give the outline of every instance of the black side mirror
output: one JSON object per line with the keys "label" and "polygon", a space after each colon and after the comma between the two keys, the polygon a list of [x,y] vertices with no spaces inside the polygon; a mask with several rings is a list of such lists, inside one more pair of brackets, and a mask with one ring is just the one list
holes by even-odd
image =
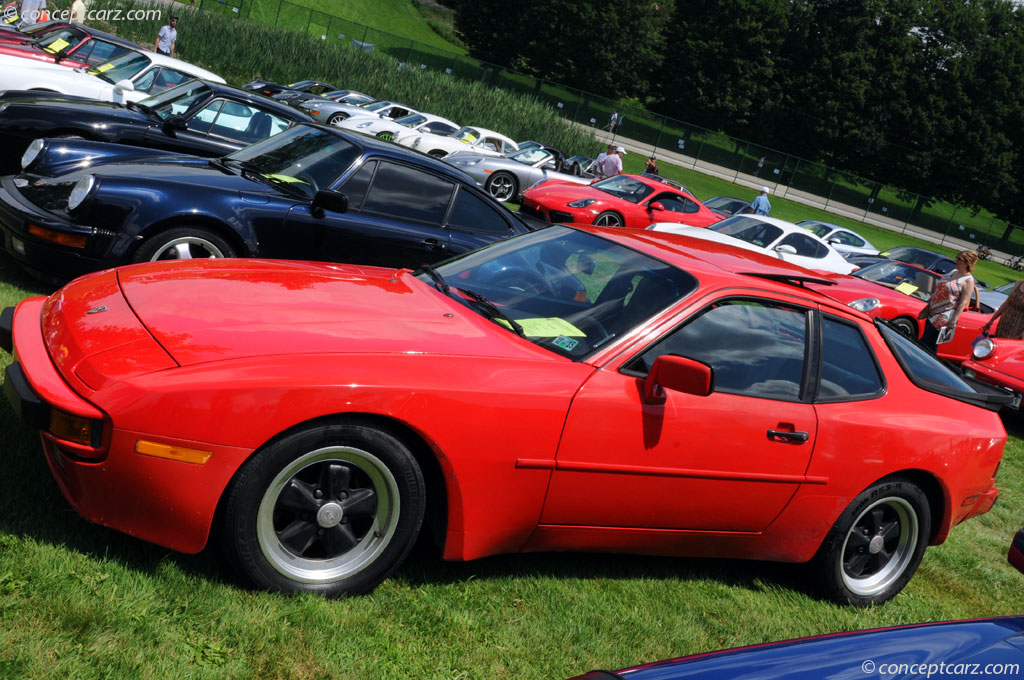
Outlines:
{"label": "black side mirror", "polygon": [[167,119],[164,124],[165,129],[169,130],[183,130],[187,129],[187,121],[182,115],[174,115]]}
{"label": "black side mirror", "polygon": [[342,213],[346,212],[348,207],[348,200],[346,195],[339,192],[328,190],[318,190],[312,200],[311,211],[314,217],[318,219],[323,219],[325,209],[333,212]]}

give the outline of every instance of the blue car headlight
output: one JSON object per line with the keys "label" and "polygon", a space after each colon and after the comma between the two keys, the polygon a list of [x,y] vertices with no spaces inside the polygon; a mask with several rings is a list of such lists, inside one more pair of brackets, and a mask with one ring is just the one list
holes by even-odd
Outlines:
{"label": "blue car headlight", "polygon": [[21,166],[23,170],[27,170],[32,163],[38,158],[46,147],[46,143],[44,139],[38,138],[33,140],[23,154],[21,160]]}
{"label": "blue car headlight", "polygon": [[364,128],[369,127],[374,124],[374,121],[367,121],[359,123],[355,126],[358,128]]}
{"label": "blue car headlight", "polygon": [[68,199],[68,211],[74,211],[84,203],[93,195],[97,182],[96,177],[90,174],[84,176],[76,182],[72,189]]}
{"label": "blue car headlight", "polygon": [[568,203],[568,207],[577,208],[583,208],[587,207],[596,202],[597,199],[593,198],[586,198],[582,199]]}

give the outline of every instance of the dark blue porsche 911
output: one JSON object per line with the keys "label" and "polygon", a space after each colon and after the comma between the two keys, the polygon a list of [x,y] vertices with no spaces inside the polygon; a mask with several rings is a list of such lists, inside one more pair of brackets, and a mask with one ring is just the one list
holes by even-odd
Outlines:
{"label": "dark blue porsche 911", "polygon": [[253,256],[290,259],[308,259],[416,268],[531,229],[479,189],[469,176],[442,162],[392,144],[314,125],[299,125],[222,158],[209,159],[113,144],[61,139],[44,140],[27,159],[26,171],[0,179],[0,233],[4,250],[29,271],[47,280],[67,280],[83,273],[132,262],[179,258]]}

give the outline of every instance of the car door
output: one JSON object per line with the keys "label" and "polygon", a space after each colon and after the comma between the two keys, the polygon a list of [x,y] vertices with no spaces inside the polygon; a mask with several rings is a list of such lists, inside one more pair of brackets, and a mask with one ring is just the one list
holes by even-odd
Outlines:
{"label": "car door", "polygon": [[223,139],[211,137],[208,132],[223,108],[225,99],[215,98],[184,114],[185,129],[174,128],[166,121],[161,125],[155,125],[147,131],[146,138],[149,143],[160,148],[181,153],[195,154],[205,156],[221,156],[236,150],[242,146],[239,142],[228,143]]}
{"label": "car door", "polygon": [[[800,233],[790,233],[771,246],[775,253],[783,260],[811,269],[820,269],[825,268],[824,260],[830,253],[829,249],[823,244],[808,235]],[[789,246],[796,250],[796,253],[781,252],[777,249],[781,246]]]}
{"label": "car door", "polygon": [[493,201],[475,192],[462,184],[458,189],[445,222],[449,236],[448,255],[457,255],[509,237],[513,234],[512,224],[504,209],[494,205]]}
{"label": "car door", "polygon": [[302,231],[308,252],[292,256],[395,267],[417,267],[422,264],[436,262],[447,257],[450,233],[442,224],[448,212],[455,189],[454,182],[409,165],[385,159],[369,159],[337,189],[348,197],[348,209],[344,212],[325,211],[322,218],[317,219],[306,206],[297,206],[288,213],[287,232]]}
{"label": "car door", "polygon": [[[642,206],[650,223],[657,222],[669,222],[693,225],[693,219],[699,215],[699,205],[685,196],[668,192],[657,193],[651,198],[643,202]],[[655,209],[650,206],[657,202],[662,209]]]}
{"label": "car door", "polygon": [[[809,370],[816,311],[751,294],[747,296],[732,295],[705,302],[674,327],[634,356],[598,370],[574,398],[565,425],[541,520],[543,524],[752,532],[761,531],[779,514],[804,480],[817,434],[815,410],[807,395],[812,376]],[[663,405],[643,402],[643,381],[658,356],[675,354],[709,364],[713,373],[712,391],[707,397],[666,390]]]}

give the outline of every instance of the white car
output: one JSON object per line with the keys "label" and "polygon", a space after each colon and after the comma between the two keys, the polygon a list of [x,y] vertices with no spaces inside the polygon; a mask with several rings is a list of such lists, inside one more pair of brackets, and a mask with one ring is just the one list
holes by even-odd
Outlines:
{"label": "white car", "polygon": [[492,155],[502,155],[518,150],[518,145],[511,139],[499,133],[478,127],[464,126],[452,135],[444,136],[426,133],[411,132],[395,138],[395,142],[439,158],[461,151]]}
{"label": "white car", "polygon": [[317,122],[329,125],[338,126],[347,119],[353,117],[371,116],[378,118],[396,119],[418,112],[405,105],[383,100],[359,105],[348,104],[343,101],[330,101],[321,99],[302,102],[298,107],[314,118]]}
{"label": "white car", "polygon": [[685,226],[675,223],[657,223],[650,225],[647,229],[681,234],[734,246],[767,254],[808,269],[848,274],[858,268],[827,243],[800,226],[771,217],[755,215],[741,215],[728,218],[704,228]]}
{"label": "white car", "polygon": [[458,125],[449,120],[432,114],[422,113],[413,113],[395,120],[373,116],[354,116],[344,120],[337,125],[339,127],[374,136],[387,141],[393,140],[397,136],[412,131],[443,135],[449,135],[459,129]]}
{"label": "white car", "polygon": [[139,101],[191,79],[198,78],[224,85],[224,79],[206,70],[175,58],[151,52],[131,51],[89,70],[39,62],[26,65],[27,59],[0,55],[0,91],[15,90],[41,90],[111,102]]}
{"label": "white car", "polygon": [[805,220],[797,223],[797,225],[804,228],[833,246],[838,251],[845,256],[856,255],[876,256],[880,251],[864,238],[850,229],[833,224],[814,220]]}

